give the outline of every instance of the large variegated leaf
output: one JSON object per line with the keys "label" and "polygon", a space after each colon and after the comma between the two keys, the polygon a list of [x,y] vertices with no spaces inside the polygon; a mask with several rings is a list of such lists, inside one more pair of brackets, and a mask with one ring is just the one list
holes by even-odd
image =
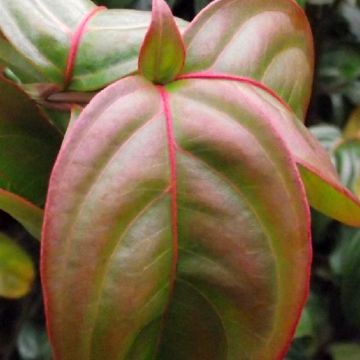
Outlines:
{"label": "large variegated leaf", "polygon": [[210,71],[250,77],[265,84],[277,92],[293,109],[300,118],[304,117],[311,91],[313,70],[313,50],[312,39],[309,25],[303,10],[292,0],[217,0],[212,3],[198,15],[184,33],[184,38],[188,52],[184,72]]}
{"label": "large variegated leaf", "polygon": [[51,170],[61,142],[61,136],[54,127],[50,124],[36,105],[20,88],[0,76],[0,187],[23,197],[38,205],[42,205],[45,199],[47,188],[49,175]]}
{"label": "large variegated leaf", "polygon": [[147,359],[156,356],[160,359],[261,359],[272,353],[274,358],[284,350],[289,342],[307,293],[308,272],[310,260],[308,209],[298,172],[284,143],[272,126],[271,116],[261,112],[255,101],[265,102],[249,85],[233,87],[234,96],[226,99],[229,83],[200,80],[185,80],[165,88],[158,88],[138,76],[120,81],[106,89],[92,101],[69,131],[52,175],[45,219],[42,268],[50,333],[56,356],[60,359]]}
{"label": "large variegated leaf", "polygon": [[[95,5],[90,0],[74,0],[70,1],[56,0],[0,0],[0,29],[18,52],[50,82],[62,85],[71,79],[65,79],[68,59],[72,46],[72,40],[82,22],[94,9]],[[150,20],[150,13],[130,10],[104,10],[95,14],[88,22],[76,44],[78,48],[75,55],[71,81],[68,85],[71,90],[86,91],[102,88],[117,79],[136,71],[139,50]],[[186,22],[178,20],[179,24],[184,27]]]}

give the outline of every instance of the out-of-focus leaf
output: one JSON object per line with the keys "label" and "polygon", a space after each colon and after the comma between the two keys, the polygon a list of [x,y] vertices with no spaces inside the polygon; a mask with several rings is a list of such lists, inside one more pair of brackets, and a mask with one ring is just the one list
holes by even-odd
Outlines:
{"label": "out-of-focus leaf", "polygon": [[11,239],[5,235],[0,233],[0,296],[11,299],[16,299],[25,296],[31,289],[35,275],[34,266],[32,260],[22,248]]}
{"label": "out-of-focus leaf", "polygon": [[[160,90],[139,76],[119,81],[96,96],[84,110],[68,134],[54,170],[49,190],[44,231],[42,271],[51,336],[58,358],[86,359],[90,356],[99,359],[128,357],[136,359],[151,358],[160,350],[159,357],[176,359],[241,358],[245,352],[254,359],[264,358],[265,354],[281,354],[289,341],[307,292],[308,273],[297,269],[308,268],[310,259],[307,206],[295,163],[290,159],[288,150],[273,129],[272,115],[263,109],[274,106],[249,85],[236,85],[227,81],[183,80]],[[290,119],[278,116],[279,123],[292,122],[291,114],[287,113]],[[160,320],[169,308],[163,328]],[[158,351],[156,345],[160,333],[162,339]],[[169,115],[173,117],[173,134]],[[178,189],[175,196],[174,183]]]}
{"label": "out-of-focus leaf", "polygon": [[33,101],[17,86],[0,76],[0,187],[6,190],[24,197],[37,205],[42,205],[44,201],[47,189],[48,178],[61,143],[61,135],[48,121]]}
{"label": "out-of-focus leaf", "polygon": [[15,219],[33,236],[40,241],[41,234],[41,230],[43,218],[43,210],[34,205],[26,200],[14,194],[8,192],[0,188],[0,210],[4,211]]}
{"label": "out-of-focus leaf", "polygon": [[331,4],[336,0],[307,0],[308,3],[315,5],[327,5]]}
{"label": "out-of-focus leaf", "polygon": [[334,50],[332,49],[326,52],[322,55],[319,67],[319,73],[321,77],[321,80],[324,86],[330,87],[332,91],[338,91],[345,87],[347,83],[355,80],[360,74],[360,52],[355,48],[347,46],[339,46]]}
{"label": "out-of-focus leaf", "polygon": [[38,326],[33,323],[28,321],[22,327],[19,335],[17,341],[17,348],[22,360],[52,360],[51,350],[45,329]]}
{"label": "out-of-focus leaf", "polygon": [[348,2],[343,2],[341,8],[341,12],[344,17],[347,21],[349,25],[351,31],[358,41],[360,41],[360,8],[355,4],[351,4]]}
{"label": "out-of-focus leaf", "polygon": [[356,343],[335,343],[330,346],[329,351],[332,357],[332,360],[359,360],[360,358],[360,345]]}
{"label": "out-of-focus leaf", "polygon": [[310,27],[304,12],[294,1],[282,0],[274,1],[262,0],[214,1],[195,18],[183,35],[187,46],[187,55],[184,72],[195,72],[204,71],[230,74],[250,77],[263,83],[277,92],[293,109],[299,117],[303,119],[309,101],[312,83],[313,69],[313,44]]}
{"label": "out-of-focus leaf", "polygon": [[195,12],[197,13],[207,5],[208,5],[208,3],[212,0],[194,0]]}
{"label": "out-of-focus leaf", "polygon": [[311,132],[317,139],[325,149],[329,153],[333,150],[337,143],[342,140],[342,135],[341,130],[337,127],[333,125],[323,124],[319,125],[318,125],[310,127]]}
{"label": "out-of-focus leaf", "polygon": [[305,7],[306,3],[306,0],[297,0],[297,2],[301,7]]}
{"label": "out-of-focus leaf", "polygon": [[360,231],[354,231],[349,237],[342,236],[339,251],[340,269],[341,293],[341,298],[343,311],[346,318],[349,323],[354,325],[360,330],[360,290],[359,286],[360,280]]}
{"label": "out-of-focus leaf", "polygon": [[338,146],[335,151],[335,160],[337,169],[342,183],[353,192],[360,198],[360,192],[357,194],[360,175],[360,138],[347,141]]}
{"label": "out-of-focus leaf", "polygon": [[305,307],[305,308],[302,313],[299,324],[298,324],[295,335],[295,338],[310,337],[314,336],[313,320],[308,308]]}
{"label": "out-of-focus leaf", "polygon": [[71,114],[70,112],[62,111],[51,109],[45,109],[46,113],[48,117],[51,122],[61,133],[61,134],[65,134],[71,118]]}
{"label": "out-of-focus leaf", "polygon": [[354,104],[357,106],[360,106],[360,80],[356,80],[351,82],[350,82],[347,87],[344,91],[344,95]]}
{"label": "out-of-focus leaf", "polygon": [[344,129],[343,134],[344,138],[347,139],[351,139],[357,136],[360,140],[360,107],[356,108],[350,117]]}
{"label": "out-of-focus leaf", "polygon": [[[101,4],[105,5],[109,8],[126,8],[131,6],[136,3],[137,0],[107,0],[105,1],[101,1]],[[97,2],[99,2],[98,0]]]}

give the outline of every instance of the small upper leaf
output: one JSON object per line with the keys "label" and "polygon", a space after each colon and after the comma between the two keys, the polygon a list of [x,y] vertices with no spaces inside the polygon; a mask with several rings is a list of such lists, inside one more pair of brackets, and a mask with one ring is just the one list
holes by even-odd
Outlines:
{"label": "small upper leaf", "polygon": [[164,0],[153,0],[152,19],[149,29],[146,35],[140,51],[139,62],[139,72],[152,82],[164,84],[174,79],[182,69],[185,61],[185,47],[181,35],[173,17],[170,9]]}

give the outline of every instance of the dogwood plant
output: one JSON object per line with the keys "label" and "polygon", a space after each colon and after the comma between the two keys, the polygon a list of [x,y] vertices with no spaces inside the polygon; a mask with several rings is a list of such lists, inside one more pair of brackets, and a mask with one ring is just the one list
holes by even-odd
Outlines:
{"label": "dogwood plant", "polygon": [[[310,28],[303,10],[293,0],[216,0],[207,7],[189,24],[174,19],[165,0],[154,0],[151,20],[146,12],[104,10],[85,0],[75,0],[71,14],[61,2],[46,0],[36,0],[33,18],[25,13],[32,2],[0,0],[0,24],[2,32],[27,66],[12,64],[8,56],[3,62],[13,70],[28,93],[38,93],[42,106],[82,104],[103,88],[70,123],[53,167],[48,188],[42,235],[41,271],[49,336],[56,359],[188,359],[280,359],[285,356],[308,293],[311,259],[310,218],[309,205],[333,218],[353,226],[360,226],[360,201],[342,186],[327,154],[303,124],[311,90],[313,69],[313,48]],[[33,205],[6,190],[4,194],[16,196],[17,202],[0,205],[29,228],[27,213]],[[58,143],[58,134],[47,124],[43,130]],[[4,80],[9,88],[15,91],[15,86]],[[50,38],[54,46],[48,48]]]}

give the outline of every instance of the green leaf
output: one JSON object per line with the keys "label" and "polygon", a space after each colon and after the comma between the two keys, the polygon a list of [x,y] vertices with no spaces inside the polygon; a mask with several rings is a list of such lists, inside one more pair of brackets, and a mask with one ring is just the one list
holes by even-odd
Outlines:
{"label": "green leaf", "polygon": [[311,132],[317,139],[325,149],[327,152],[331,153],[335,147],[342,139],[342,135],[341,130],[337,127],[333,125],[323,124],[322,124],[310,127]]}
{"label": "green leaf", "polygon": [[306,4],[306,0],[297,0],[297,2],[300,6],[304,8]]}
{"label": "green leaf", "polygon": [[185,59],[185,50],[183,41],[169,7],[164,0],[153,0],[152,17],[151,23],[142,45],[139,57],[139,71],[144,77],[153,82],[163,84],[172,81],[179,73],[183,67]]}
{"label": "green leaf", "polygon": [[344,138],[347,139],[360,138],[360,106],[353,111],[353,112],[348,120],[344,129],[343,134]]}
{"label": "green leaf", "polygon": [[359,272],[360,264],[360,231],[356,230],[344,232],[341,237],[341,241],[332,258],[332,265],[336,266],[334,270],[339,274],[341,293],[341,300],[343,312],[348,323],[354,325],[360,330],[360,292],[358,286],[356,286],[360,280],[360,270]]}
{"label": "green leaf", "polygon": [[0,156],[0,188],[9,191],[27,199],[37,205],[42,205],[44,201],[47,189],[49,174],[51,170],[61,142],[61,134],[50,124],[36,105],[19,87],[0,76],[0,145],[1,149]]}
{"label": "green leaf", "polygon": [[358,360],[360,357],[360,345],[356,343],[335,343],[330,346],[330,350],[329,351],[332,356],[332,360]]}
{"label": "green leaf", "polygon": [[[65,87],[65,75],[72,39],[82,20],[93,10],[95,5],[90,0],[74,0],[70,1],[54,0],[5,0],[0,2],[0,29],[15,49],[50,82]],[[79,47],[75,56],[73,75],[68,88],[77,91],[88,91],[100,89],[120,78],[137,71],[139,50],[150,21],[151,14],[147,12],[139,12],[131,10],[108,10],[99,12],[88,21],[80,39]],[[186,25],[185,21],[177,20],[178,25],[182,28]]]}
{"label": "green leaf", "polygon": [[105,1],[101,1],[101,4],[105,5],[110,8],[124,8],[128,7],[133,6],[134,2],[135,4],[137,0],[107,0]]}
{"label": "green leaf", "polygon": [[34,265],[31,259],[24,250],[11,239],[5,235],[0,233],[0,296],[12,299],[20,298],[28,294],[31,289],[35,275]]}
{"label": "green leaf", "polygon": [[39,240],[41,236],[41,230],[43,218],[43,210],[34,205],[26,200],[16,195],[6,191],[0,188],[0,210],[4,211],[15,219],[34,237]]}
{"label": "green leaf", "polygon": [[81,359],[129,358],[138,359],[158,358],[171,359],[243,358],[244,354],[254,359],[262,359],[269,354],[279,356],[284,353],[290,341],[307,293],[310,261],[309,214],[297,168],[286,146],[272,126],[272,114],[263,109],[275,109],[252,85],[210,80],[181,80],[161,89],[139,77],[129,77],[107,88],[93,99],[70,129],[53,171],[46,210],[43,242],[42,275],[47,306],[49,329],[55,354],[58,358]]}
{"label": "green leaf", "polygon": [[38,326],[31,322],[26,322],[22,327],[19,335],[17,341],[17,347],[22,360],[51,360],[51,349],[47,337],[45,329]]}
{"label": "green leaf", "polygon": [[195,0],[194,4],[195,8],[195,12],[197,13],[207,5],[211,1],[209,0]]}
{"label": "green leaf", "polygon": [[301,316],[300,321],[296,330],[295,337],[296,338],[309,337],[313,337],[314,335],[314,330],[312,317],[310,312],[309,309],[305,308]]}
{"label": "green leaf", "polygon": [[313,62],[313,47],[310,27],[303,10],[294,1],[282,0],[275,1],[257,0],[246,1],[240,0],[225,0],[213,2],[198,15],[184,33],[184,39],[187,46],[187,55],[184,72],[195,72],[204,71],[230,74],[249,77],[258,80],[274,90],[290,105],[299,117],[303,120],[309,100],[312,86]]}
{"label": "green leaf", "polygon": [[47,81],[34,67],[33,67],[31,63],[26,60],[26,58],[22,57],[20,53],[15,50],[6,39],[2,37],[0,32],[0,64],[9,68],[19,77],[22,82],[39,83]]}
{"label": "green leaf", "polygon": [[335,157],[337,169],[341,180],[343,184],[353,192],[360,198],[360,138],[347,141],[338,146],[335,151]]}

